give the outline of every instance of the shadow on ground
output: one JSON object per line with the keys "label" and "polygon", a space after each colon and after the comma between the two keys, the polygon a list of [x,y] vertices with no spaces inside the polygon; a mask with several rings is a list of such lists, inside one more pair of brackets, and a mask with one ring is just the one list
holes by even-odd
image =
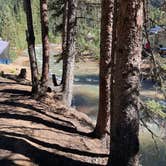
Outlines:
{"label": "shadow on ground", "polygon": [[[73,140],[78,135],[84,139],[90,138],[89,133],[77,130],[77,128],[70,120],[62,119],[58,116],[53,115],[48,113],[44,109],[46,108],[39,108],[32,104],[29,104],[19,101],[23,101],[24,96],[30,96],[30,92],[25,90],[15,89],[6,89],[0,86],[0,97],[2,94],[6,94],[4,100],[1,96],[0,99],[0,151],[9,151],[12,153],[22,155],[29,159],[33,164],[40,166],[90,166],[101,165],[99,164],[95,164],[92,162],[98,158],[107,158],[109,154],[103,153],[98,153],[86,150],[82,150],[78,148],[72,148],[62,145],[58,142],[51,143],[38,138],[32,136],[21,131],[24,130],[31,130],[31,126],[26,127],[26,123],[41,125],[40,131],[44,132],[48,132],[46,131],[55,132],[56,131],[64,134],[64,137],[68,135],[73,136]],[[0,165],[5,166],[16,166],[15,161],[9,158],[5,157],[0,157]],[[77,159],[70,157],[74,155],[91,158],[91,160],[84,161]],[[7,121],[8,122],[12,121],[16,122],[20,121],[25,122],[20,126],[8,125]],[[14,82],[9,85],[13,85],[17,86]],[[32,130],[38,130],[33,127],[32,126]],[[0,84],[4,85],[4,82],[0,82]],[[22,112],[19,110],[21,109],[25,110]],[[17,127],[18,131],[15,130]],[[70,154],[69,156],[66,154]]]}
{"label": "shadow on ground", "polygon": [[[0,149],[8,150],[14,153],[21,154],[27,157],[36,164],[40,166],[80,166],[90,166],[94,165],[95,166],[95,164],[86,163],[84,162],[78,161],[68,158],[65,156],[56,155],[52,153],[45,150],[40,149],[34,146],[26,141],[22,139],[24,137],[15,138],[15,134],[10,133],[9,136],[6,135],[2,133],[0,133]],[[0,164],[2,164],[4,166],[13,166],[13,163],[15,162],[6,159],[2,159],[1,161],[0,159]]]}

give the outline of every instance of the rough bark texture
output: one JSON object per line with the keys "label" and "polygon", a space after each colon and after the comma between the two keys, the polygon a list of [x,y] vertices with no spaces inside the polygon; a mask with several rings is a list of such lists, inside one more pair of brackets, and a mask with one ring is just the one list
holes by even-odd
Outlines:
{"label": "rough bark texture", "polygon": [[63,99],[64,103],[68,106],[71,106],[72,100],[73,85],[74,75],[75,56],[76,52],[75,48],[76,34],[76,14],[77,0],[72,0],[68,1],[68,16],[67,33],[67,39],[66,56],[66,75],[64,79],[63,85]]}
{"label": "rough bark texture", "polygon": [[139,130],[139,78],[141,58],[141,49],[142,45],[141,41],[142,35],[143,13],[143,7],[142,0],[118,0],[118,12],[116,28],[117,40],[117,44],[115,48],[115,66],[114,68],[115,70],[113,78],[114,78],[113,96],[111,124],[111,153],[110,166],[138,166],[139,164],[138,160],[139,160],[138,154],[139,150],[139,140],[138,136]]}
{"label": "rough bark texture", "polygon": [[49,72],[49,47],[48,30],[48,13],[47,0],[40,0],[40,4],[41,18],[41,26],[42,38],[43,54],[43,62],[42,69],[41,86],[41,93],[44,94],[47,90],[48,86]]}
{"label": "rough bark texture", "polygon": [[143,0],[143,5],[144,19],[144,26],[147,26],[145,27],[150,28],[150,23],[148,13],[149,15],[149,0]]}
{"label": "rough bark texture", "polygon": [[67,42],[67,32],[68,16],[68,0],[65,0],[63,16],[63,25],[62,40],[62,51],[63,67],[62,79],[61,83],[63,84],[66,76],[66,72],[67,60],[66,52]]}
{"label": "rough bark texture", "polygon": [[112,46],[112,34],[113,14],[113,7],[114,3],[112,2],[115,0],[102,0],[102,8],[101,27],[101,41],[100,48],[100,71],[99,78],[100,76],[99,104],[99,110],[96,127],[95,130],[95,135],[100,138],[102,138],[108,130],[110,113],[110,70]]}
{"label": "rough bark texture", "polygon": [[35,51],[35,38],[34,34],[33,21],[31,5],[31,0],[24,0],[24,6],[26,14],[27,22],[27,28],[28,30],[26,32],[27,42],[28,46],[28,50],[30,62],[31,73],[32,87],[32,92],[33,94],[37,94],[38,92],[38,71],[36,58]]}
{"label": "rough bark texture", "polygon": [[145,37],[148,43],[150,43],[148,31],[147,29],[151,26],[149,24],[149,20],[148,13],[149,13],[148,9],[149,3],[148,5],[148,0],[143,0],[143,10],[144,22],[143,26],[144,24]]}

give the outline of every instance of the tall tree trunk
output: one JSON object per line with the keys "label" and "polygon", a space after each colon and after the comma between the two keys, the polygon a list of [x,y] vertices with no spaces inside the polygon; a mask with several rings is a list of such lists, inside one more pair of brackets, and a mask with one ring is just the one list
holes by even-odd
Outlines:
{"label": "tall tree trunk", "polygon": [[41,94],[45,94],[47,91],[48,86],[49,72],[49,46],[48,29],[48,7],[47,5],[48,1],[46,0],[40,0],[40,4],[41,20],[41,25],[42,39],[43,55],[43,62],[42,69],[41,86]]}
{"label": "tall tree trunk", "polygon": [[143,26],[144,24],[145,37],[147,41],[146,42],[150,43],[148,32],[148,28],[150,27],[149,22],[148,12],[149,14],[148,9],[149,3],[148,5],[148,0],[143,0],[143,10],[144,22]]}
{"label": "tall tree trunk", "polygon": [[145,29],[151,28],[150,27],[150,23],[148,14],[149,12],[149,0],[143,0],[143,5],[144,19],[144,25],[146,28]]}
{"label": "tall tree trunk", "polygon": [[28,50],[30,62],[31,73],[32,89],[32,94],[36,95],[38,92],[38,86],[39,82],[38,77],[38,70],[36,58],[35,49],[35,38],[34,34],[33,21],[31,5],[31,0],[24,0],[24,6],[26,14],[27,22],[27,26],[28,30],[26,32],[27,42],[28,46]]}
{"label": "tall tree trunk", "polygon": [[69,0],[68,3],[68,16],[67,33],[67,39],[66,56],[66,68],[65,73],[66,71],[65,77],[63,83],[63,99],[64,103],[68,106],[71,106],[72,100],[73,87],[74,73],[75,58],[76,52],[75,46],[76,36],[76,16],[77,0]]}
{"label": "tall tree trunk", "polygon": [[63,20],[63,25],[62,40],[62,51],[63,67],[62,79],[61,83],[63,84],[64,81],[66,76],[66,72],[67,60],[66,52],[67,44],[67,32],[68,16],[68,0],[65,0],[64,5]]}
{"label": "tall tree trunk", "polygon": [[113,10],[114,0],[102,0],[102,8],[101,27],[101,41],[100,48],[100,71],[99,78],[100,76],[99,99],[99,110],[96,127],[95,130],[95,134],[98,138],[102,138],[106,133],[107,130],[108,132],[109,124],[107,124],[111,121],[109,120],[110,114],[110,72],[111,62],[112,42],[112,34],[113,14]]}
{"label": "tall tree trunk", "polygon": [[138,166],[139,164],[138,151],[139,153],[139,140],[138,136],[139,130],[139,82],[140,66],[141,60],[142,36],[143,14],[143,5],[142,0],[118,0],[119,3],[116,27],[117,41],[114,57],[115,55],[115,70],[113,78],[114,85],[113,92],[113,101],[111,111],[112,111],[111,122],[111,153],[110,166]]}

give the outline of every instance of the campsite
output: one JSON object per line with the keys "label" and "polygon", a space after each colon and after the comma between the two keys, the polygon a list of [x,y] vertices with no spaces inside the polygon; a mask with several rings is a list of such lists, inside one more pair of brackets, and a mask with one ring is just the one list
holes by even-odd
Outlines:
{"label": "campsite", "polygon": [[166,5],[164,0],[85,0],[12,0],[0,0],[0,166],[166,166],[166,19]]}
{"label": "campsite", "polygon": [[9,64],[10,63],[9,50],[10,46],[9,42],[4,41],[0,40],[0,63],[5,64]]}

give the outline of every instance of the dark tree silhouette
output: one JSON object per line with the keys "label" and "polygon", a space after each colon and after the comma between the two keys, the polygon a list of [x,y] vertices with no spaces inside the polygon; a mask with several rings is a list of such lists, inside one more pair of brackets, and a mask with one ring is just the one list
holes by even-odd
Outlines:
{"label": "dark tree silhouette", "polygon": [[100,82],[99,101],[99,110],[96,127],[94,133],[98,138],[102,138],[105,134],[108,129],[109,124],[110,110],[110,69],[112,46],[112,34],[113,14],[113,10],[114,0],[102,0],[102,8],[101,27],[101,31],[100,58]]}
{"label": "dark tree silhouette", "polygon": [[111,153],[110,166],[138,166],[139,164],[138,151],[139,153],[139,140],[138,136],[139,130],[139,78],[141,58],[142,42],[142,36],[143,14],[143,0],[118,0],[118,10],[116,18],[116,40],[117,44],[116,44],[114,57],[115,63],[113,75],[113,95],[111,95],[113,101],[111,105],[112,106],[111,111],[111,148],[110,146]]}
{"label": "dark tree silhouette", "polygon": [[48,25],[48,7],[47,5],[48,1],[46,0],[40,0],[40,5],[41,21],[41,26],[42,38],[43,54],[43,60],[42,71],[41,84],[41,88],[40,92],[43,96],[47,91],[48,87],[48,83],[49,75],[48,77],[49,71],[49,43],[48,32],[49,34],[48,28],[49,30]]}
{"label": "dark tree silhouette", "polygon": [[66,75],[66,69],[67,63],[66,65],[67,61],[66,51],[67,45],[67,32],[68,16],[68,0],[65,0],[64,4],[63,19],[63,24],[62,39],[62,51],[63,67],[62,79],[62,83],[63,85]]}
{"label": "dark tree silhouette", "polygon": [[38,86],[39,82],[38,77],[38,70],[36,57],[35,50],[35,38],[33,25],[33,21],[31,5],[31,0],[24,0],[24,8],[26,13],[27,23],[27,29],[26,34],[28,46],[28,50],[30,62],[31,73],[32,89],[32,94],[36,95],[38,92]]}
{"label": "dark tree silhouette", "polygon": [[70,106],[72,101],[73,84],[74,76],[74,71],[75,59],[76,51],[75,47],[76,35],[76,14],[77,0],[72,0],[68,1],[68,11],[67,28],[67,45],[65,53],[66,59],[65,57],[66,70],[63,72],[65,72],[64,76],[65,75],[63,82],[62,88],[63,92],[63,99],[64,103],[68,106]]}

